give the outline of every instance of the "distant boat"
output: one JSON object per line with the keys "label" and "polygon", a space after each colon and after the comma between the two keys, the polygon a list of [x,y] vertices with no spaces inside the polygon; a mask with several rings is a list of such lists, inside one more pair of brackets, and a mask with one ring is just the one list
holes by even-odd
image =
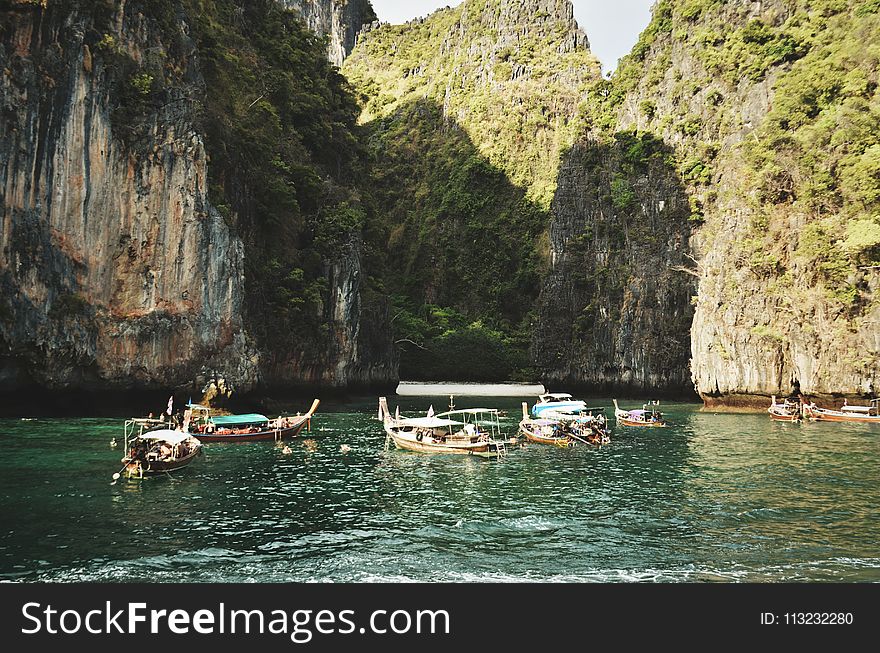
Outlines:
{"label": "distant boat", "polygon": [[211,416],[209,407],[193,404],[188,405],[191,415],[187,424],[188,431],[202,442],[245,442],[275,440],[296,437],[308,425],[320,402],[316,398],[306,414],[272,419],[257,413],[223,416]]}
{"label": "distant boat", "polygon": [[799,422],[802,417],[801,402],[798,400],[788,399],[784,399],[782,403],[777,402],[775,394],[771,399],[771,405],[768,409],[771,419],[778,421],[795,422]]}
{"label": "distant boat", "polygon": [[627,411],[620,409],[617,400],[613,399],[615,410],[615,417],[617,422],[625,426],[638,427],[664,427],[668,426],[657,406],[659,406],[659,401],[654,401],[644,404],[642,409],[635,409]]}
{"label": "distant boat", "polygon": [[423,453],[441,454],[474,455],[486,458],[497,458],[506,454],[508,444],[515,444],[515,440],[505,438],[501,430],[498,410],[490,408],[475,408],[452,410],[435,415],[429,410],[425,417],[408,418],[390,414],[385,396],[379,399],[379,417],[382,421],[387,437],[400,449]]}
{"label": "distant boat", "polygon": [[586,403],[581,400],[577,400],[573,399],[572,395],[567,393],[546,393],[539,396],[537,401],[532,408],[531,413],[533,417],[541,417],[545,411],[551,411],[566,410],[568,411],[586,408]]}
{"label": "distant boat", "polygon": [[869,406],[851,405],[845,399],[843,405],[839,410],[825,409],[817,407],[814,402],[802,406],[803,416],[808,419],[819,421],[852,422],[863,423],[880,424],[880,399],[872,399]]}
{"label": "distant boat", "polygon": [[125,422],[125,440],[124,449],[126,454],[121,461],[125,466],[123,470],[130,478],[173,471],[186,466],[202,453],[202,446],[198,439],[185,432],[164,428],[149,430],[160,420],[144,419],[132,419]]}

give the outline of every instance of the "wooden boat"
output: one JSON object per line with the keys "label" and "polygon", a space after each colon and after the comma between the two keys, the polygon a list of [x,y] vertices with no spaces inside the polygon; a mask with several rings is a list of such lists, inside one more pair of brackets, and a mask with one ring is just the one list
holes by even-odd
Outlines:
{"label": "wooden boat", "polygon": [[850,422],[876,424],[880,424],[880,399],[872,399],[869,406],[851,405],[845,399],[843,406],[838,410],[818,408],[814,402],[803,404],[802,409],[803,416],[808,419],[818,421]]}
{"label": "wooden boat", "polygon": [[571,394],[565,393],[546,393],[539,396],[537,402],[532,406],[531,415],[534,417],[543,417],[544,411],[569,410],[586,409],[586,403],[581,400],[574,400]]}
{"label": "wooden boat", "polygon": [[[163,428],[165,424],[160,420],[146,419],[132,419],[125,422],[125,441],[124,448],[126,454],[121,461],[125,465],[123,469],[127,476],[141,478],[146,475],[158,474],[176,470],[186,466],[202,453],[202,444],[190,434],[182,431]],[[152,428],[158,425],[161,428]]]}
{"label": "wooden boat", "polygon": [[189,414],[185,413],[184,422],[188,431],[203,442],[246,442],[276,440],[297,437],[308,425],[310,429],[310,421],[321,401],[315,399],[307,413],[273,419],[260,414],[247,414],[224,416],[210,416],[210,409],[204,406],[188,404]]}
{"label": "wooden boat", "polygon": [[635,409],[627,411],[620,409],[617,400],[613,399],[615,410],[615,416],[617,423],[627,426],[636,427],[665,427],[669,425],[663,418],[662,414],[656,407],[660,402],[655,401],[644,404],[642,409]]}
{"label": "wooden boat", "polygon": [[768,409],[771,419],[776,421],[797,422],[801,421],[802,413],[800,401],[791,399],[784,399],[782,403],[778,403],[775,395],[771,399],[771,405]]}
{"label": "wooden boat", "polygon": [[573,445],[573,441],[566,432],[563,424],[556,420],[539,418],[537,419],[526,417],[520,422],[519,430],[528,440],[536,443],[554,445],[562,447],[568,447]]}
{"label": "wooden boat", "polygon": [[391,415],[384,396],[379,401],[379,414],[386,432],[386,448],[390,439],[400,449],[422,453],[468,455],[475,455],[486,458],[496,458],[506,455],[508,445],[516,444],[516,439],[506,439],[501,431],[498,410],[489,408],[476,408],[453,410],[435,415],[430,410],[425,417],[409,418]]}
{"label": "wooden boat", "polygon": [[520,431],[528,440],[543,444],[551,444],[563,447],[569,447],[579,443],[599,446],[610,443],[610,433],[602,408],[585,409],[583,413],[578,410],[567,412],[560,409],[543,413],[547,417],[533,418],[528,417],[527,403],[523,402],[523,419],[520,423]]}

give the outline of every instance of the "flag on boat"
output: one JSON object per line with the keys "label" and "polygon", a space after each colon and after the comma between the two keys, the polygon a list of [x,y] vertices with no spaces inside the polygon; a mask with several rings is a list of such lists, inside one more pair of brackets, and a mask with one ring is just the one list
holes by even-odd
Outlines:
{"label": "flag on boat", "polygon": [[427,417],[433,417],[434,415],[434,410],[432,405],[430,405],[428,410],[427,413]]}
{"label": "flag on boat", "polygon": [[169,399],[167,407],[167,413],[169,416],[172,415],[173,405],[173,394]]}

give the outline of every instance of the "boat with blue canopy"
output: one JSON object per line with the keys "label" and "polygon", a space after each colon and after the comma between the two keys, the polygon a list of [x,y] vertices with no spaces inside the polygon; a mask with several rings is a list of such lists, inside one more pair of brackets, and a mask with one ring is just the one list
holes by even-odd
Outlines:
{"label": "boat with blue canopy", "polygon": [[210,408],[196,404],[188,404],[188,409],[184,416],[185,429],[194,435],[202,442],[244,442],[274,440],[297,437],[306,427],[310,427],[311,419],[321,401],[315,398],[308,413],[291,416],[282,416],[272,419],[258,413],[218,416],[212,416]]}
{"label": "boat with blue canopy", "polygon": [[576,410],[586,408],[586,403],[581,400],[575,400],[570,393],[546,393],[539,396],[537,401],[532,408],[531,413],[533,417],[542,417],[546,411],[571,410]]}

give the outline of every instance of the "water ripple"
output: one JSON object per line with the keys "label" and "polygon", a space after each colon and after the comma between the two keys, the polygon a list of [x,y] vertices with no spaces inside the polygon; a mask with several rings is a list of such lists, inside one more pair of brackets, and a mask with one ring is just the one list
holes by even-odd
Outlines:
{"label": "water ripple", "polygon": [[[0,420],[4,454],[0,461],[0,497],[4,498],[0,548],[0,581],[317,582],[327,581],[446,582],[657,582],[880,581],[880,475],[877,470],[880,433],[862,425],[779,425],[760,415],[711,415],[686,404],[669,406],[673,428],[648,432],[617,429],[609,447],[563,449],[531,445],[496,463],[456,456],[435,457],[383,450],[384,436],[371,403],[325,406],[306,443],[296,440],[288,453],[270,443],[206,445],[205,457],[173,476],[109,484],[121,454],[107,444],[120,433],[117,420]],[[491,402],[516,416],[519,402],[493,398]],[[425,401],[402,398],[404,412]]]}

